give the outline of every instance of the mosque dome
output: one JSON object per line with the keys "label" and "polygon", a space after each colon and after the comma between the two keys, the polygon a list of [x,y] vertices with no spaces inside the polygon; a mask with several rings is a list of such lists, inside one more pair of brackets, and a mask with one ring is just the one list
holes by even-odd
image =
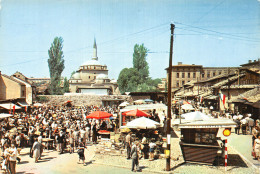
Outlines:
{"label": "mosque dome", "polygon": [[80,73],[76,72],[76,73],[72,75],[72,79],[80,79]]}
{"label": "mosque dome", "polygon": [[95,65],[101,65],[101,63],[97,60],[92,60],[94,59],[87,61],[85,63],[84,62],[82,66]]}
{"label": "mosque dome", "polygon": [[95,78],[99,80],[108,79],[108,76],[105,74],[100,74]]}

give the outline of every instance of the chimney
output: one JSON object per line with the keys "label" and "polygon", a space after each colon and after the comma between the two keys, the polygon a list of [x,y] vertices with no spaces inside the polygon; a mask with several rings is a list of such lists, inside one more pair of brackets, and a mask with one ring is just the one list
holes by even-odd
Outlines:
{"label": "chimney", "polygon": [[252,63],[252,60],[249,60],[248,63]]}
{"label": "chimney", "polygon": [[178,62],[178,65],[182,65],[182,62]]}

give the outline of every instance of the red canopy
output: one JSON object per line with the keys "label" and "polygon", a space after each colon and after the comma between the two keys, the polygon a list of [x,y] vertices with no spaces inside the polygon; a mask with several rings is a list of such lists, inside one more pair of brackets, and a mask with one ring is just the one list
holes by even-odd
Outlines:
{"label": "red canopy", "polygon": [[131,116],[135,116],[139,117],[144,116],[145,117],[149,117],[151,116],[147,113],[143,111],[136,109],[134,110],[127,111],[123,113],[122,114],[122,115]]}
{"label": "red canopy", "polygon": [[106,112],[100,111],[96,111],[90,114],[91,115],[86,116],[86,118],[90,118],[93,119],[93,118],[97,119],[101,119],[108,118],[112,116],[112,114]]}

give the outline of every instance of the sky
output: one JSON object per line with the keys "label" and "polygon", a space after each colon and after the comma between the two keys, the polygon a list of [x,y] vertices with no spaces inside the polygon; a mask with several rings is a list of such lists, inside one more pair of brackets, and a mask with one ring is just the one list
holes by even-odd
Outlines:
{"label": "sky", "polygon": [[94,37],[96,38],[99,61],[103,64],[108,66],[110,79],[117,79],[122,68],[132,68],[132,59],[134,44],[142,44],[149,49],[147,59],[150,69],[150,77],[155,78],[166,78],[166,69],[169,65],[170,35],[170,23],[175,24],[173,49],[173,66],[178,63],[203,65],[205,67],[235,67],[253,60],[260,58],[260,0],[152,0],[0,0],[0,71],[4,74],[11,75],[18,71],[29,77],[49,77],[48,58],[48,50],[56,36],[64,38],[63,47],[65,66],[62,76],[70,77],[71,72],[78,70],[79,66],[92,58]]}

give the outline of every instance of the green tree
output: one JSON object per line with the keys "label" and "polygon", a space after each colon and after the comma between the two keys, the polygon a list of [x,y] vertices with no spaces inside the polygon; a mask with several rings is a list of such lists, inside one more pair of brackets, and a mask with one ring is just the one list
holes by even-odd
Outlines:
{"label": "green tree", "polygon": [[117,83],[118,81],[119,88],[121,93],[130,92],[136,91],[137,87],[141,82],[139,73],[138,72],[135,68],[125,68],[120,72]]}
{"label": "green tree", "polygon": [[64,93],[69,92],[69,79],[68,81],[67,77],[64,78],[63,92]]}
{"label": "green tree", "polygon": [[146,60],[148,50],[145,46],[144,48],[144,44],[138,45],[139,44],[135,44],[134,48],[133,59],[133,68],[136,68],[140,75],[141,80],[144,82],[146,81],[149,76],[149,66]]}
{"label": "green tree", "polygon": [[63,41],[62,37],[55,37],[53,43],[52,43],[50,48],[48,51],[49,56],[48,63],[51,81],[49,88],[50,89],[50,93],[55,95],[60,94],[62,94],[62,90],[60,84],[62,71],[64,70],[65,66],[64,67],[63,50],[62,52],[63,45]]}

